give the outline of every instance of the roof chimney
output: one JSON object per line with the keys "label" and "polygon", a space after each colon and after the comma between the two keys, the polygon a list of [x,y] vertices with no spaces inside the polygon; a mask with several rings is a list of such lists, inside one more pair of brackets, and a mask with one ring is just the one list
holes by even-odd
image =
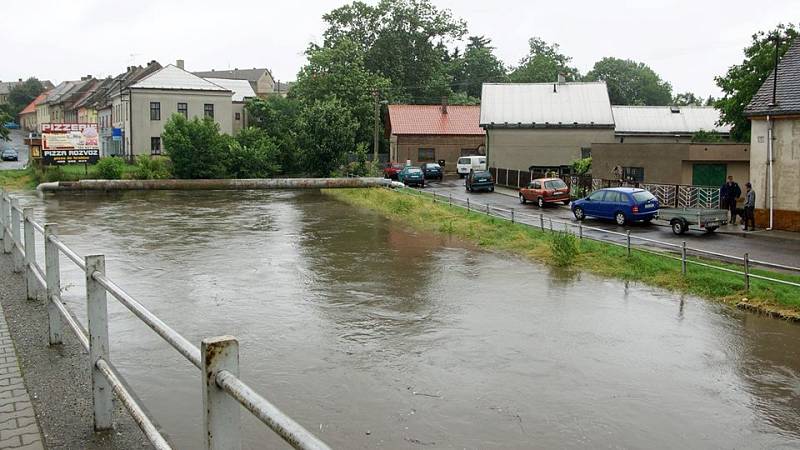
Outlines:
{"label": "roof chimney", "polygon": [[184,69],[184,60],[182,59],[177,59],[176,62],[176,66],[181,69]]}
{"label": "roof chimney", "polygon": [[564,73],[563,72],[559,72],[557,78],[558,85],[559,84],[563,84],[566,82],[566,78]]}
{"label": "roof chimney", "polygon": [[448,98],[447,96],[443,96],[442,99],[441,111],[443,114],[447,114],[448,112]]}
{"label": "roof chimney", "polygon": [[21,77],[20,79],[19,77],[18,82],[22,82],[23,81]]}

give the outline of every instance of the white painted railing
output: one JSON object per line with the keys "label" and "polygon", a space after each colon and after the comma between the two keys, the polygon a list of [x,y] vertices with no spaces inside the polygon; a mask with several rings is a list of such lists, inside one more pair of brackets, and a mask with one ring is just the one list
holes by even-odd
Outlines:
{"label": "white painted railing", "polygon": [[[12,256],[15,272],[23,272],[26,282],[27,297],[31,300],[43,299],[47,302],[49,337],[49,346],[62,344],[64,324],[74,333],[82,347],[88,352],[92,366],[91,374],[94,428],[99,431],[113,428],[112,398],[115,394],[156,449],[172,449],[170,445],[127,388],[123,378],[114,368],[110,357],[107,305],[108,294],[118,301],[201,371],[202,383],[204,445],[208,450],[241,449],[240,407],[244,407],[295,449],[326,450],[328,446],[260,395],[239,378],[239,352],[237,339],[231,335],[203,339],[200,349],[167,325],[106,276],[104,255],[80,256],[59,239],[56,224],[41,225],[34,220],[32,208],[20,208],[18,200],[0,190],[0,236],[3,252]],[[88,330],[84,328],[61,300],[60,261],[61,254],[85,272]],[[36,261],[36,232],[44,236],[45,270]]]}

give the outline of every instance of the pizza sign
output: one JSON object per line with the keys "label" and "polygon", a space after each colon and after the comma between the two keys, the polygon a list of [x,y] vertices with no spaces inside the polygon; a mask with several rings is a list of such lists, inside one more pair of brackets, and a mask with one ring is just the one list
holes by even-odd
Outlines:
{"label": "pizza sign", "polygon": [[99,134],[96,124],[84,123],[50,123],[42,125],[42,158],[45,165],[59,165],[80,163],[93,164],[99,160]]}

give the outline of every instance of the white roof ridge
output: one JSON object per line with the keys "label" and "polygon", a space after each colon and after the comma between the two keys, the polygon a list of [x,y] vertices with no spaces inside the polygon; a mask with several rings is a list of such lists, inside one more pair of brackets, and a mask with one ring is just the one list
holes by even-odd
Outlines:
{"label": "white roof ridge", "polygon": [[[134,83],[130,88],[148,89],[174,89],[197,90],[222,91],[232,92],[231,90],[219,85],[178,67],[173,64],[169,64],[150,74]],[[183,80],[168,79],[169,73],[177,73],[185,77]],[[194,81],[198,80],[201,82],[194,85],[189,85],[188,80]],[[154,80],[165,79],[159,83]]]}

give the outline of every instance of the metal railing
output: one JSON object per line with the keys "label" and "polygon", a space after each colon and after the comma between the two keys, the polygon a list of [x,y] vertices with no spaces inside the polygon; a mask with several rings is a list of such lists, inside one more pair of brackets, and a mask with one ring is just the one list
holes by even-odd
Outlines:
{"label": "metal railing", "polygon": [[[486,203],[482,204],[468,198],[460,198],[449,193],[445,195],[437,194],[435,190],[425,191],[414,189],[401,189],[400,192],[423,197],[429,197],[434,203],[439,202],[523,225],[539,228],[543,231],[561,231],[573,234],[580,239],[588,239],[625,248],[628,256],[634,250],[680,261],[683,276],[687,274],[687,266],[691,264],[742,276],[745,290],[749,291],[752,279],[800,288],[800,283],[752,273],[753,266],[780,270],[792,274],[800,274],[800,268],[767,261],[752,259],[747,252],[742,256],[730,255],[687,246],[685,241],[679,244],[656,240],[631,234],[629,229],[624,233],[585,225],[580,221],[563,220],[546,217],[541,213],[536,215],[510,208],[497,207]],[[700,257],[743,266],[741,271],[701,261]],[[667,251],[654,250],[657,246]],[[645,245],[635,245],[638,241]],[[667,253],[674,250],[675,254]]]}
{"label": "metal railing", "polygon": [[[26,283],[27,299],[33,300],[45,299],[47,307],[50,346],[61,344],[64,324],[70,329],[90,356],[94,430],[100,431],[113,428],[113,395],[118,398],[156,449],[172,449],[170,445],[128,388],[121,374],[116,371],[110,358],[107,301],[109,293],[202,372],[203,433],[206,449],[241,449],[241,406],[246,409],[295,449],[322,450],[329,447],[259,394],[239,378],[239,348],[237,339],[229,335],[203,339],[200,349],[166,324],[106,276],[105,257],[101,255],[80,256],[60,240],[55,224],[39,224],[33,218],[33,208],[20,208],[18,200],[0,190],[0,235],[3,253],[12,255],[14,272],[23,272]],[[61,253],[85,273],[88,330],[84,328],[67,306],[61,301],[60,262]],[[44,271],[36,260],[36,233],[43,235],[45,266]]]}

